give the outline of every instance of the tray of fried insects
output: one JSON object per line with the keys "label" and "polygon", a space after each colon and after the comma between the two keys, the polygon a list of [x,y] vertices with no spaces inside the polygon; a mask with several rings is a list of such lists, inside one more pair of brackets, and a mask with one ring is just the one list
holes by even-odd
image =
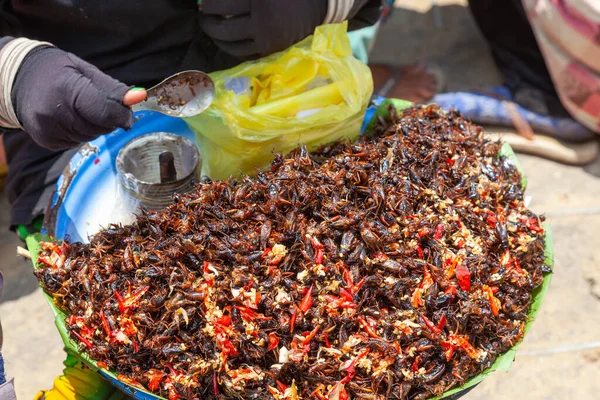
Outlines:
{"label": "tray of fried insects", "polygon": [[[363,135],[355,143],[333,143],[311,151],[302,146],[288,155],[275,155],[270,169],[225,181],[202,181],[192,192],[175,196],[171,205],[160,211],[140,210],[132,224],[110,226],[79,242],[47,226],[50,236],[29,237],[28,243],[39,280],[67,349],[127,394],[137,399],[176,398],[301,399],[435,399],[460,397],[496,370],[507,370],[539,310],[551,279],[552,251],[549,226],[524,204],[525,179],[510,146],[488,140],[481,128],[463,119],[456,111],[445,112],[434,106],[412,106],[404,101],[386,100],[370,113]],[[56,227],[65,224],[55,218]]]}

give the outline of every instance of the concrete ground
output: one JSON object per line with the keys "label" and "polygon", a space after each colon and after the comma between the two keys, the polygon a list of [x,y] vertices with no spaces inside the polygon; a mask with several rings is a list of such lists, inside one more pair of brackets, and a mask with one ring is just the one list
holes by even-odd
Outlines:
{"label": "concrete ground", "polygon": [[[533,196],[532,208],[539,213],[545,213],[552,226],[555,245],[555,272],[550,290],[538,318],[518,354],[517,359],[508,373],[497,372],[464,398],[471,400],[484,399],[488,400],[518,398],[539,399],[598,399],[600,391],[600,279],[600,158],[585,168],[570,167],[521,154],[520,159],[529,181],[528,194]],[[428,0],[401,0],[395,13],[383,28],[373,55],[375,62],[404,63],[426,59],[436,61],[448,74],[448,90],[481,88],[499,82],[499,76],[463,0],[438,0],[437,12]],[[39,389],[50,387],[53,379],[62,369],[61,341],[53,324],[51,312],[45,303],[27,261],[16,258],[15,249],[19,242],[12,233],[0,229],[0,267],[5,276],[5,291],[0,304],[0,315],[4,331],[4,354],[8,374],[15,377],[19,399],[31,399]],[[8,206],[5,199],[0,197],[0,226],[7,227]]]}

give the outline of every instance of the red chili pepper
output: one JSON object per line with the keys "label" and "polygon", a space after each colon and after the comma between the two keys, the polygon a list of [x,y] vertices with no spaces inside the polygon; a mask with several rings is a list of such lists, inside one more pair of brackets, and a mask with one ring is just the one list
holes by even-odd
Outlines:
{"label": "red chili pepper", "polygon": [[353,301],[349,301],[344,299],[345,298],[338,298],[334,296],[329,295],[325,295],[326,298],[328,302],[328,307],[333,308],[331,309],[340,308],[345,309],[352,308],[356,308],[357,306]]}
{"label": "red chili pepper", "polygon": [[418,237],[421,238],[429,234],[429,228],[425,227],[419,230],[417,234]]}
{"label": "red chili pepper", "polygon": [[462,348],[469,356],[474,359],[478,359],[480,355],[480,351],[471,345],[466,338],[458,335],[449,335],[448,338],[450,342],[455,346]]}
{"label": "red chili pepper", "polygon": [[471,279],[470,272],[468,268],[461,264],[456,265],[455,274],[459,284],[462,289],[467,292],[470,290],[471,283]]}
{"label": "red chili pepper", "polygon": [[455,348],[454,347],[450,342],[444,341],[439,342],[444,349],[445,351],[445,357],[447,361],[450,361],[454,353]]}
{"label": "red chili pepper", "polygon": [[222,352],[228,355],[236,355],[238,352],[234,345],[233,345],[229,339],[225,334],[221,333],[216,335],[216,339],[218,347],[219,347]]}
{"label": "red chili pepper", "polygon": [[270,253],[272,249],[270,248],[266,248],[262,255],[260,256],[263,258],[267,257],[269,253]]}
{"label": "red chili pepper", "polygon": [[349,398],[347,391],[346,392],[345,388],[341,388],[339,394],[339,400],[348,400]]}
{"label": "red chili pepper", "polygon": [[284,393],[287,389],[287,385],[286,385],[278,380],[276,382],[278,390],[282,393]]}
{"label": "red chili pepper", "polygon": [[520,263],[519,259],[515,258],[513,260],[513,265],[519,274],[523,274],[524,271],[523,270],[520,264]]}
{"label": "red chili pepper", "polygon": [[421,315],[421,317],[425,323],[426,326],[435,334],[440,333],[441,331],[441,329],[436,326],[433,322],[428,319],[425,315]]}
{"label": "red chili pepper", "polygon": [[87,325],[83,324],[84,325],[80,327],[80,331],[83,337],[93,337],[95,330],[95,328],[88,327]]}
{"label": "red chili pepper", "polygon": [[446,323],[447,319],[446,314],[443,314],[439,321],[437,326],[440,330],[441,331],[444,327]]}
{"label": "red chili pepper", "polygon": [[269,345],[267,349],[267,351],[270,351],[277,347],[278,343],[279,345],[280,340],[275,333],[270,333],[269,336]]}
{"label": "red chili pepper", "polygon": [[494,213],[490,211],[488,211],[486,220],[490,228],[495,228],[497,223],[497,219]]}
{"label": "red chili pepper", "polygon": [[426,289],[430,287],[430,286],[434,284],[434,281],[430,272],[426,265],[423,270],[423,279],[419,287],[419,288]]}
{"label": "red chili pepper", "polygon": [[348,290],[350,290],[350,291],[353,295],[357,293],[361,288],[364,284],[366,280],[364,279],[366,278],[362,278],[358,283]]}
{"label": "red chili pepper", "polygon": [[309,239],[312,245],[315,250],[315,263],[318,264],[322,264],[324,256],[324,247],[317,238],[313,237],[314,236],[309,236]]}
{"label": "red chili pepper", "polygon": [[145,286],[140,288],[134,292],[130,294],[130,289],[128,289],[128,294],[123,298],[115,288],[114,293],[117,299],[120,311],[123,315],[129,309],[137,308],[139,305],[139,301],[144,294],[149,290],[149,286]]}
{"label": "red chili pepper", "polygon": [[86,339],[77,332],[73,330],[69,331],[74,334],[84,345],[90,349],[91,349],[94,347],[92,343],[88,340]]}
{"label": "red chili pepper", "polygon": [[60,246],[56,245],[53,246],[53,251],[57,253],[59,255],[63,255],[63,252]]}
{"label": "red chili pepper", "polygon": [[352,294],[345,289],[341,288],[340,291],[340,296],[348,301],[352,302],[354,301],[353,298]]}
{"label": "red chili pepper", "polygon": [[292,333],[294,332],[295,324],[297,316],[297,313],[294,307],[291,311],[290,326],[290,333]]}
{"label": "red chili pepper", "polygon": [[308,292],[309,288],[310,287],[303,287],[302,289],[298,290],[298,293],[304,295]]}
{"label": "red chili pepper", "polygon": [[423,259],[423,249],[417,244],[418,245],[414,245],[416,246],[414,247],[417,252],[420,259]]}
{"label": "red chili pepper", "polygon": [[184,374],[184,373],[173,368],[174,367],[170,364],[166,364],[166,365],[170,372],[171,376],[175,378],[179,376],[183,376]]}
{"label": "red chili pepper", "polygon": [[316,255],[316,264],[322,264],[324,257],[324,251],[321,247],[321,249],[318,249]]}
{"label": "red chili pepper", "polygon": [[459,238],[456,242],[457,247],[462,248],[465,246],[466,242],[464,238]]}
{"label": "red chili pepper", "polygon": [[506,222],[506,218],[505,214],[504,209],[502,206],[498,206],[497,211],[497,218],[500,223],[505,224]]}
{"label": "red chili pepper", "polygon": [[439,223],[435,228],[434,237],[434,239],[438,240],[442,238],[444,231],[444,227],[443,223]]}
{"label": "red chili pepper", "polygon": [[304,345],[310,344],[310,343],[314,337],[315,337],[318,332],[320,328],[320,325],[317,325],[312,331],[308,332],[304,339],[303,344]]}
{"label": "red chili pepper", "polygon": [[313,301],[312,299],[313,285],[311,285],[308,291],[301,302],[299,307],[302,312],[305,313],[311,308]]}
{"label": "red chili pepper", "polygon": [[450,285],[444,292],[444,294],[449,294],[453,296],[456,296],[457,292],[456,287],[454,285]]}
{"label": "red chili pepper", "polygon": [[260,304],[261,300],[261,294],[260,292],[256,292],[255,297],[254,295],[255,301],[254,299],[254,303],[257,307]]}
{"label": "red chili pepper", "polygon": [[453,159],[449,159],[451,158],[447,159],[446,158],[446,162],[449,166],[453,166],[455,164],[455,160]]}
{"label": "red chili pepper", "polygon": [[215,319],[214,322],[220,325],[225,326],[230,326],[231,324],[231,320],[230,316],[224,315],[223,316]]}
{"label": "red chili pepper", "polygon": [[493,294],[495,294],[499,291],[499,287],[495,286],[491,286],[490,288],[491,288]]}
{"label": "red chili pepper", "polygon": [[49,267],[54,268],[54,265],[49,262],[46,258],[42,256],[38,256],[38,262],[40,262],[44,264]]}
{"label": "red chili pepper", "polygon": [[330,303],[340,302],[341,299],[335,296],[327,294],[324,295],[329,304]]}
{"label": "red chili pepper", "polygon": [[367,334],[373,338],[379,338],[379,336],[376,331],[376,329],[371,326],[362,316],[358,316],[358,320],[360,324],[367,333]]}
{"label": "red chili pepper", "polygon": [[412,365],[412,368],[411,368],[413,372],[417,372],[419,369],[418,361],[418,357],[416,357]]}
{"label": "red chili pepper", "polygon": [[533,218],[523,218],[525,217],[521,218],[521,222],[524,222],[527,228],[532,231],[538,233],[542,232],[545,230],[539,226],[539,222],[537,219]]}
{"label": "red chili pepper", "polygon": [[490,303],[490,307],[491,311],[494,316],[498,316],[501,305],[500,300],[495,297],[493,291],[490,287],[486,286],[483,287],[485,288],[483,288],[487,295]]}
{"label": "red chili pepper", "polygon": [[217,377],[217,373],[215,372],[213,372],[212,382],[213,386],[213,391],[217,400],[219,397],[219,389]]}
{"label": "red chili pepper", "polygon": [[130,335],[134,335],[138,332],[137,331],[136,327],[132,320],[128,318],[123,318],[119,323],[121,327],[123,332],[127,335],[132,336]]}
{"label": "red chili pepper", "polygon": [[320,387],[319,387],[312,392],[311,395],[312,396],[316,397],[319,400],[328,400],[328,397],[324,395],[323,394],[321,391],[322,386]]}
{"label": "red chili pepper", "polygon": [[325,343],[326,348],[331,348],[331,347],[328,337],[327,332],[324,332],[323,335]]}
{"label": "red chili pepper", "polygon": [[243,319],[247,322],[254,320],[268,320],[272,319],[270,317],[266,317],[261,313],[259,313],[252,309],[248,307],[242,306],[233,306],[239,311],[240,311],[242,318]]}
{"label": "red chili pepper", "polygon": [[276,388],[269,385],[267,385],[267,389],[271,394],[272,395],[276,398],[278,398],[274,396],[279,396],[282,394]]}
{"label": "red chili pepper", "polygon": [[138,343],[134,341],[133,344],[135,354],[136,353],[139,351],[139,347]]}
{"label": "red chili pepper", "polygon": [[176,400],[182,398],[177,392],[177,391],[175,387],[176,386],[170,385],[168,391],[169,396],[168,397],[169,400]]}
{"label": "red chili pepper", "polygon": [[356,373],[354,366],[371,351],[368,347],[356,357],[343,363],[342,369],[347,370],[347,376],[338,382],[342,385],[348,383],[352,380]]}
{"label": "red chili pepper", "polygon": [[85,324],[85,318],[74,314],[71,315],[71,316],[67,318],[65,322],[69,325],[74,325],[78,327],[80,332],[81,336],[86,337],[93,337],[95,329],[90,328],[90,327]]}
{"label": "red chili pepper", "polygon": [[352,276],[348,269],[344,267],[342,267],[342,277],[346,286],[348,287],[352,287],[354,285]]}
{"label": "red chili pepper", "polygon": [[350,374],[354,375],[356,371],[355,370],[355,365],[363,358],[370,353],[370,348],[367,348],[364,350],[347,365],[344,369]]}
{"label": "red chili pepper", "polygon": [[71,314],[66,320],[67,325],[74,325],[79,321],[84,321],[84,317],[80,317],[74,314]]}
{"label": "red chili pepper", "polygon": [[148,384],[148,388],[153,391],[157,391],[160,387],[160,384],[165,377],[167,375],[164,372],[156,369],[150,369],[146,375],[146,376],[149,380]]}
{"label": "red chili pepper", "polygon": [[116,298],[117,298],[119,309],[122,315],[125,311],[125,309],[123,305],[124,300],[116,289],[114,289],[114,293]]}
{"label": "red chili pepper", "polygon": [[347,301],[340,303],[338,307],[343,309],[356,308],[357,306],[355,303]]}
{"label": "red chili pepper", "polygon": [[103,311],[101,311],[100,314],[101,319],[103,328],[106,333],[107,336],[111,337],[112,335],[110,328],[110,326]]}
{"label": "red chili pepper", "polygon": [[411,300],[411,304],[416,308],[423,306],[424,304],[422,297],[423,293],[423,289],[422,288],[418,288],[414,290]]}

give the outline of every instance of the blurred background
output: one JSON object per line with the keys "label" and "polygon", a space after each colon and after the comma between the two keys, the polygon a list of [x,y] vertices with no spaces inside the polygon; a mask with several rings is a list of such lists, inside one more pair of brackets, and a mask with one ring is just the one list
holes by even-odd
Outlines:
{"label": "blurred background", "polygon": [[[527,336],[515,362],[508,373],[497,372],[466,396],[467,400],[520,398],[543,399],[598,399],[600,390],[600,276],[600,157],[582,167],[568,166],[541,158],[520,154],[519,158],[529,182],[527,194],[532,197],[531,207],[536,213],[545,213],[552,227],[555,250],[555,271],[551,287],[537,321]],[[502,83],[502,79],[487,46],[468,9],[466,0],[397,0],[394,11],[379,32],[371,58],[371,62],[399,65],[431,61],[442,69],[446,83],[445,91],[477,90]],[[15,234],[8,231],[8,205],[5,196],[0,194],[0,268],[4,275],[5,284],[0,306],[0,312],[4,333],[3,354],[5,358],[7,374],[14,377],[19,399],[31,399],[38,390],[51,387],[53,379],[61,373],[63,360],[62,343],[53,322],[52,315],[42,296],[29,262],[16,257],[16,247],[22,244]],[[0,154],[0,176],[3,168]]]}

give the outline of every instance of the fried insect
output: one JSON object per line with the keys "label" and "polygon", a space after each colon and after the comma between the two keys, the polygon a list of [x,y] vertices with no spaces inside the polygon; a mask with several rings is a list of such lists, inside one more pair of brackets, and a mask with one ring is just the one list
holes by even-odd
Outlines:
{"label": "fried insect", "polygon": [[142,211],[133,225],[112,227],[92,237],[90,244],[44,244],[36,276],[68,316],[66,323],[72,338],[81,345],[81,350],[128,382],[169,398],[322,399],[413,399],[439,395],[478,374],[523,337],[532,291],[541,284],[545,273],[543,219],[524,207],[520,173],[506,158],[499,156],[500,144],[486,139],[481,129],[454,112],[444,114],[434,106],[412,109],[379,122],[373,136],[353,144],[330,144],[311,155],[303,147],[284,157],[277,155],[270,170],[237,180],[200,183],[193,194],[175,196],[173,203],[161,212]]}

